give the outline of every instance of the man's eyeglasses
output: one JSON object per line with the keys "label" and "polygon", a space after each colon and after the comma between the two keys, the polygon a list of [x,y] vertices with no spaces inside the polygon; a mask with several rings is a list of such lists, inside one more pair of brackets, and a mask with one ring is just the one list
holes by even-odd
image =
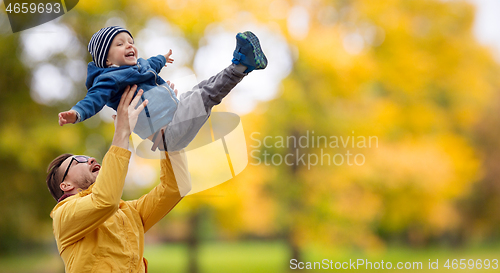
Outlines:
{"label": "man's eyeglasses", "polygon": [[78,163],[84,163],[88,162],[88,161],[90,157],[82,155],[75,155],[77,156],[73,156],[65,172],[61,181],[61,183],[62,183],[67,175],[68,172],[70,168],[73,161],[76,161]]}

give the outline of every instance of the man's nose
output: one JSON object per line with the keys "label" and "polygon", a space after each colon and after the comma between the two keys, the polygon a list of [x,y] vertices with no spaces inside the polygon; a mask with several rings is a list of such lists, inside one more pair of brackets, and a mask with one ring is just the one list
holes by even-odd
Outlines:
{"label": "man's nose", "polygon": [[91,165],[95,163],[96,161],[96,159],[92,157],[88,159],[88,164]]}

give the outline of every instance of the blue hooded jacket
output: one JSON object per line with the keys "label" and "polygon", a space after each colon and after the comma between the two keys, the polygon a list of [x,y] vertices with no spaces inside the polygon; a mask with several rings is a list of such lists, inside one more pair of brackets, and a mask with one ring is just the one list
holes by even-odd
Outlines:
{"label": "blue hooded jacket", "polygon": [[139,115],[138,121],[134,132],[138,134],[143,139],[154,133],[160,128],[170,123],[176,110],[179,101],[174,92],[158,74],[165,65],[167,61],[163,55],[158,55],[147,60],[139,58],[136,65],[104,68],[97,67],[94,62],[89,62],[88,67],[86,85],[88,92],[84,99],[78,102],[72,109],[79,113],[79,122],[83,121],[95,115],[106,105],[116,110],[125,87],[135,84],[138,86],[137,90],[143,89],[144,91],[141,102],[145,99],[148,99],[148,104],[144,111]]}

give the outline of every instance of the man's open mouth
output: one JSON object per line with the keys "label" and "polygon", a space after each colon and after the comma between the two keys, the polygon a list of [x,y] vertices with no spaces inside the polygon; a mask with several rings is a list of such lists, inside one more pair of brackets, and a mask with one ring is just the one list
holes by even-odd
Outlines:
{"label": "man's open mouth", "polygon": [[133,52],[131,52],[127,54],[126,53],[126,57],[135,57],[135,53]]}
{"label": "man's open mouth", "polygon": [[92,173],[94,173],[99,171],[101,166],[99,165],[95,165],[92,169]]}

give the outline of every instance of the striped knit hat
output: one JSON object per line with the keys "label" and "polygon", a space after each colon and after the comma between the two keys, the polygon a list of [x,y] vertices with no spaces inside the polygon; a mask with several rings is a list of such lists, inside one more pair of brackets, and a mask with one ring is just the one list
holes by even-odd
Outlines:
{"label": "striped knit hat", "polygon": [[104,68],[106,67],[106,62],[109,50],[111,43],[116,35],[122,32],[126,32],[132,37],[131,33],[127,30],[123,28],[116,26],[106,27],[101,29],[93,35],[88,45],[88,51],[92,56],[93,60],[97,67]]}

